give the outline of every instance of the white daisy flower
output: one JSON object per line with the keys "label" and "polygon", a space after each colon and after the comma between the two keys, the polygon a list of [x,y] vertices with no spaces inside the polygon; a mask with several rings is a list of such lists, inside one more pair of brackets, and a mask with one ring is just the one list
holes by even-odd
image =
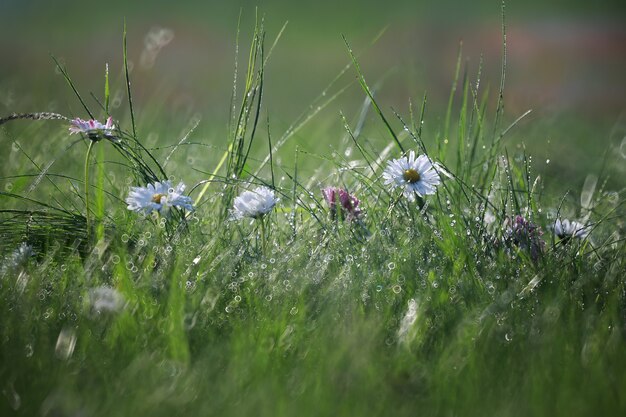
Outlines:
{"label": "white daisy flower", "polygon": [[119,311],[125,306],[125,300],[122,294],[121,294],[116,290],[112,288],[104,286],[89,289],[89,304],[93,312],[98,313],[114,313]]}
{"label": "white daisy flower", "polygon": [[172,207],[176,207],[188,210],[193,212],[192,198],[183,195],[186,186],[181,181],[174,189],[171,184],[171,180],[161,182],[157,182],[153,184],[149,184],[145,187],[132,187],[126,201],[128,205],[127,209],[139,212],[143,211],[145,214],[149,214],[153,211],[161,212],[166,211]]}
{"label": "white daisy flower", "polygon": [[71,125],[69,128],[70,134],[82,133],[88,136],[92,140],[96,141],[103,138],[112,139],[116,139],[115,130],[116,128],[111,117],[108,117],[106,123],[103,124],[96,120],[84,120],[77,118],[70,121]]}
{"label": "white daisy flower", "polygon": [[573,237],[576,238],[583,239],[587,237],[589,233],[588,227],[580,223],[575,221],[571,221],[567,219],[563,219],[557,218],[553,226],[555,235],[561,239],[568,239]]}
{"label": "white daisy flower", "polygon": [[31,257],[36,256],[32,246],[27,244],[26,242],[22,242],[18,248],[14,251],[12,257],[15,263],[18,264],[24,263]]}
{"label": "white daisy flower", "polygon": [[237,220],[247,217],[254,218],[254,219],[259,218],[271,211],[279,200],[271,189],[263,186],[260,186],[251,191],[245,191],[237,197],[235,198],[232,213],[233,218]]}
{"label": "white daisy flower", "polygon": [[407,156],[389,161],[387,167],[383,173],[383,177],[385,181],[385,186],[390,184],[395,188],[402,188],[404,196],[410,201],[415,201],[415,193],[420,197],[434,194],[436,187],[442,182],[437,171],[440,167],[434,165],[426,155],[421,155],[416,158],[414,151],[410,151],[408,157]]}
{"label": "white daisy flower", "polygon": [[27,244],[26,242],[22,242],[19,247],[14,250],[11,255],[7,256],[4,260],[0,259],[4,265],[0,268],[0,272],[4,273],[10,268],[16,268],[21,266],[25,266],[28,262],[30,258],[36,256],[32,246]]}

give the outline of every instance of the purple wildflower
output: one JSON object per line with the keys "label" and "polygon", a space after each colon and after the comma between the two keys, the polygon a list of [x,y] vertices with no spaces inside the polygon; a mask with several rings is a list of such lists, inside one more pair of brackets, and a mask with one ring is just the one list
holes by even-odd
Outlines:
{"label": "purple wildflower", "polygon": [[347,190],[336,187],[327,187],[322,190],[323,195],[329,206],[331,215],[334,220],[337,216],[337,208],[339,205],[339,215],[341,219],[345,219],[352,220],[358,218],[361,213],[361,209],[358,207],[360,202],[354,195],[349,194]]}
{"label": "purple wildflower", "polygon": [[532,260],[536,262],[540,257],[542,255],[545,243],[541,238],[543,234],[541,228],[520,215],[516,215],[512,221],[510,217],[506,218],[504,223],[505,229],[504,239],[505,243],[512,244],[524,250],[528,251]]}

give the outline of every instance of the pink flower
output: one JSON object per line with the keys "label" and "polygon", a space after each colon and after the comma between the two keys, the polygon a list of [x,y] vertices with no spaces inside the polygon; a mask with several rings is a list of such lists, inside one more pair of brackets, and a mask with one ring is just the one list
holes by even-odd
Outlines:
{"label": "pink flower", "polygon": [[355,196],[349,194],[347,190],[335,187],[327,187],[322,190],[323,195],[329,206],[331,215],[334,220],[337,216],[337,206],[340,205],[339,214],[341,219],[345,219],[352,220],[357,218],[361,213],[361,209],[358,207],[360,202]]}
{"label": "pink flower", "polygon": [[83,120],[79,118],[71,120],[71,125],[69,128],[70,134],[81,133],[85,134],[92,140],[96,141],[103,138],[112,139],[116,139],[115,132],[116,128],[111,117],[108,117],[105,125],[96,120]]}

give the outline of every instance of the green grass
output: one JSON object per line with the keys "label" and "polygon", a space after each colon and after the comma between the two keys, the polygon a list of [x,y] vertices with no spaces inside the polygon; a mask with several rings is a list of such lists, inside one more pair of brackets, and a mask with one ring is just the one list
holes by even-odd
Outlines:
{"label": "green grass", "polygon": [[[78,94],[75,105],[103,120],[109,110],[109,92],[123,86],[129,106],[112,114],[120,126],[119,141],[68,138],[66,120],[15,120],[0,127],[1,144],[10,155],[1,167],[0,222],[2,265],[0,272],[0,347],[1,415],[164,415],[336,415],[551,416],[622,415],[626,409],[626,321],[624,211],[618,143],[612,144],[601,167],[583,166],[575,173],[587,179],[584,189],[545,177],[525,148],[507,143],[520,116],[503,112],[504,77],[499,92],[478,91],[476,81],[459,67],[442,125],[429,122],[427,96],[403,115],[379,105],[366,69],[358,66],[358,53],[347,48],[346,59],[353,62],[285,133],[272,129],[272,115],[263,108],[265,64],[271,48],[259,18],[249,47],[238,45],[241,56],[249,52],[247,66],[237,65],[232,98],[228,137],[198,135],[192,121],[179,137],[162,140],[169,128],[157,100],[138,111],[131,104],[132,75],[126,66],[120,85],[110,86],[107,72],[103,99]],[[388,160],[400,157],[403,149],[426,153],[450,171],[435,194],[411,203],[383,184],[381,176]],[[125,209],[127,189],[165,178],[186,181],[197,208],[191,215],[175,210],[168,216],[140,216]],[[273,187],[282,200],[265,219],[265,237],[259,221],[233,221],[228,217],[235,196],[254,183]],[[319,190],[328,185],[344,186],[360,199],[364,213],[358,222],[334,220]],[[542,227],[545,247],[538,257],[508,236],[502,225],[519,213]],[[560,243],[549,229],[556,216],[584,219],[593,228],[588,238]],[[344,89],[360,87],[364,102],[360,109],[333,109]],[[96,307],[94,288],[113,287],[121,299],[112,311]],[[33,248],[33,256],[21,257],[15,251],[23,241]],[[69,63],[65,77],[74,89]],[[346,129],[332,131],[338,118]],[[93,148],[82,173],[89,143]]]}

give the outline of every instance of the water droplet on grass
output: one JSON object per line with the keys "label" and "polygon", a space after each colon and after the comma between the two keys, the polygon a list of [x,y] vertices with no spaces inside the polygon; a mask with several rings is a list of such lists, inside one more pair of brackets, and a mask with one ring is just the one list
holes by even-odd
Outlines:
{"label": "water droplet on grass", "polygon": [[60,332],[56,343],[55,350],[55,354],[59,359],[64,360],[68,360],[72,355],[74,351],[77,339],[74,329],[68,327],[64,327]]}
{"label": "water droplet on grass", "polygon": [[619,195],[618,193],[614,191],[609,191],[611,192],[607,192],[607,201],[612,205],[617,205],[617,204],[619,201]]}
{"label": "water droplet on grass", "polygon": [[597,184],[598,178],[596,175],[591,174],[586,177],[581,194],[580,200],[581,202],[581,207],[589,209],[591,205],[591,201]]}

